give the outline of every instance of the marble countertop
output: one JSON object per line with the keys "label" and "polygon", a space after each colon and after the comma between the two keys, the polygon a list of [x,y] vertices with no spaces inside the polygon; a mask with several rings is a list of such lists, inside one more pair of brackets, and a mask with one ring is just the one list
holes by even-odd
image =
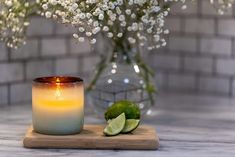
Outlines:
{"label": "marble countertop", "polygon": [[[235,99],[223,98],[209,96],[187,95],[163,94],[158,96],[155,108],[154,107],[150,116],[144,118],[144,123],[154,125],[160,138],[160,146],[159,150],[153,151],[133,151],[111,150],[90,150],[68,149],[27,149],[22,147],[22,139],[27,129],[31,122],[31,106],[26,104],[20,104],[13,106],[4,107],[0,109],[0,157],[45,157],[43,156],[58,157],[62,156],[75,157],[83,156],[90,157],[103,157],[107,156],[118,157],[125,157],[129,156],[138,157],[146,156],[151,157],[169,157],[173,156],[202,157],[218,157],[230,157],[235,156]],[[93,116],[88,110],[85,121],[87,123],[102,123],[102,121]]]}

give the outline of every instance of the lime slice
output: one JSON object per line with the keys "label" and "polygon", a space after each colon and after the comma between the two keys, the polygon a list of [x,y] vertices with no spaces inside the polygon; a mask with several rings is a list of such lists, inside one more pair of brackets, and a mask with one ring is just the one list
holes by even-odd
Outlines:
{"label": "lime slice", "polygon": [[127,119],[124,127],[122,131],[120,132],[125,133],[129,133],[133,131],[138,127],[140,120],[134,119]]}
{"label": "lime slice", "polygon": [[109,136],[113,136],[119,134],[123,129],[125,125],[126,118],[124,113],[121,114],[116,118],[110,121],[104,130],[105,131],[103,131],[105,135]]}
{"label": "lime slice", "polygon": [[109,107],[105,113],[105,118],[106,120],[113,119],[120,115],[121,113],[125,113],[126,119],[140,119],[140,110],[138,106],[133,102],[131,102],[126,100],[122,100],[120,101],[119,101],[115,103],[110,107]]}

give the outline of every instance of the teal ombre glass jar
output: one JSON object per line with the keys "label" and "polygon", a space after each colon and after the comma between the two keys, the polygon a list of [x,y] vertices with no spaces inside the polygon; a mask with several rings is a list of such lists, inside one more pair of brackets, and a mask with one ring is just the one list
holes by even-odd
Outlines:
{"label": "teal ombre glass jar", "polygon": [[79,78],[75,77],[68,77],[56,76],[54,77],[47,77],[37,78],[33,81],[32,94],[32,100],[33,122],[33,127],[34,131],[42,134],[53,135],[67,135],[80,133],[83,128],[84,118],[84,93],[83,80]]}

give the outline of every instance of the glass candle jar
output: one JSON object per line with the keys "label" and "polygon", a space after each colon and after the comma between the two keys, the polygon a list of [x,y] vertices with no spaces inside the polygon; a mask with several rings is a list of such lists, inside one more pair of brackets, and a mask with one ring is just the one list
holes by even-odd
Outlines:
{"label": "glass candle jar", "polygon": [[34,131],[42,134],[55,135],[62,135],[77,134],[82,130],[84,121],[84,91],[83,80],[79,78],[75,77],[63,77],[43,77],[34,79],[33,83],[32,92],[32,100],[33,122],[33,127]]}

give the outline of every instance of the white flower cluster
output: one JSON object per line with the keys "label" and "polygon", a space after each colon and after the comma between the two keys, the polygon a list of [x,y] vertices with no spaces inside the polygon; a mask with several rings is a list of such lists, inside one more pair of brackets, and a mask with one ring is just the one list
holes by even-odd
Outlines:
{"label": "white flower cluster", "polygon": [[[185,0],[0,0],[0,41],[4,41],[8,47],[16,48],[25,43],[25,33],[29,24],[28,19],[31,14],[38,12],[47,18],[51,18],[70,25],[77,27],[77,32],[72,35],[80,42],[84,42],[87,37],[89,39],[91,44],[95,44],[97,39],[96,38],[97,34],[101,33],[105,36],[111,39],[114,46],[123,48],[130,47],[137,45],[143,46],[146,45],[149,49],[158,48],[167,44],[164,38],[164,34],[168,34],[170,30],[164,29],[165,17],[169,14],[171,3],[182,2],[182,9],[186,9]],[[235,0],[209,0],[216,8],[220,14],[223,14],[227,9],[231,7]]]}
{"label": "white flower cluster", "polygon": [[210,0],[210,3],[214,5],[214,6],[217,10],[219,14],[224,14],[224,12],[228,10],[230,8],[231,8],[235,1],[235,0]]}
{"label": "white flower cluster", "polygon": [[25,43],[25,33],[26,29],[29,24],[28,20],[27,19],[27,14],[30,9],[30,5],[28,1],[26,0],[1,0],[0,3],[0,41],[4,41],[8,47],[13,48],[18,48],[20,45]]}
{"label": "white flower cluster", "polygon": [[125,48],[126,47],[130,47],[136,44],[142,46],[147,45],[149,49],[158,48],[166,45],[166,41],[163,37],[164,34],[168,34],[170,30],[164,29],[165,16],[166,17],[170,10],[168,4],[172,2],[185,2],[185,0],[42,0],[41,5],[44,11],[41,14],[49,18],[57,19],[64,23],[72,24],[73,26],[77,27],[78,32],[73,34],[74,38],[76,38],[79,42],[83,42],[87,38],[89,39],[91,44],[96,43],[96,37],[97,33],[101,33],[105,36],[111,39],[113,44],[117,47]]}

